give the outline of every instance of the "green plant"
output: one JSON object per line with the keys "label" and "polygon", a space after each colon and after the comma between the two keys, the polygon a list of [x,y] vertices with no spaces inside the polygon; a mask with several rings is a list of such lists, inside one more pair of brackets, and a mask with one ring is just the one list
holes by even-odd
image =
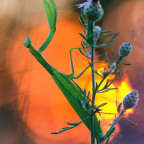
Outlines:
{"label": "green plant", "polygon": [[[95,144],[95,139],[97,140],[97,144],[105,143],[106,144],[108,143],[110,138],[115,130],[115,125],[118,121],[123,115],[125,113],[126,109],[134,107],[137,103],[138,95],[136,91],[133,91],[128,94],[121,103],[117,106],[117,110],[119,114],[114,120],[111,125],[109,129],[104,136],[100,121],[98,119],[96,114],[101,112],[101,108],[108,103],[103,103],[97,106],[95,105],[96,95],[98,93],[104,93],[108,91],[118,89],[116,88],[110,88],[111,84],[113,83],[123,70],[117,68],[118,64],[130,65],[131,64],[126,64],[121,61],[132,52],[130,41],[121,45],[119,52],[120,56],[118,57],[114,56],[112,50],[110,59],[107,52],[95,57],[95,49],[104,47],[112,45],[116,37],[120,33],[112,33],[112,31],[106,31],[98,26],[95,26],[95,23],[101,19],[104,13],[104,12],[99,0],[87,0],[87,2],[78,5],[79,8],[81,8],[81,13],[79,21],[84,28],[84,34],[80,33],[80,34],[84,40],[81,43],[82,47],[70,49],[70,54],[72,70],[72,73],[68,75],[60,72],[47,62],[42,55],[44,50],[46,49],[52,39],[54,35],[56,30],[57,12],[56,7],[53,0],[49,0],[49,4],[47,0],[43,0],[43,2],[50,30],[48,37],[39,49],[38,51],[33,47],[31,39],[29,35],[24,42],[24,45],[28,48],[30,52],[38,61],[49,73],[52,77],[55,82],[76,112],[81,119],[81,121],[76,123],[67,123],[70,127],[65,127],[61,130],[57,132],[52,132],[52,134],[58,134],[65,131],[69,130],[83,123],[87,126],[91,133],[91,144]],[[74,77],[74,68],[72,56],[72,50],[76,50],[75,49],[80,51],[83,56],[91,60],[88,66],[78,75]],[[88,68],[91,68],[92,84],[92,99],[89,98],[91,92],[84,89],[84,90],[73,80],[80,77]],[[105,68],[100,74],[95,68],[95,63],[100,63],[103,61],[94,61],[100,57],[105,57],[105,61],[110,66]],[[110,40],[106,43],[97,45],[97,41],[100,39],[110,38]],[[95,74],[102,78],[99,83],[95,81]],[[114,74],[115,76],[112,81],[107,78],[110,74]],[[103,82],[106,84],[102,87]],[[135,124],[134,123],[133,123],[128,120],[131,124]],[[121,110],[122,104],[123,102],[123,107]]]}

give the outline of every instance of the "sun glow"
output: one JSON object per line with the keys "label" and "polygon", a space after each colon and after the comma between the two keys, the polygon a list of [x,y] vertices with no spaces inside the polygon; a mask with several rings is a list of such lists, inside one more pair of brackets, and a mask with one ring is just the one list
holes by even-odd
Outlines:
{"label": "sun glow", "polygon": [[[132,89],[129,82],[127,77],[125,76],[124,78],[120,80],[119,78],[109,87],[112,88],[118,87],[119,88],[115,90],[111,90],[107,92],[103,93],[97,93],[96,96],[95,105],[97,105],[97,106],[103,103],[107,103],[106,105],[101,108],[101,115],[97,114],[98,117],[101,121],[103,128],[104,132],[106,132],[108,130],[109,126],[115,117],[117,114],[118,116],[117,108],[116,104],[117,105],[121,102],[122,102],[123,97],[132,90]],[[91,70],[90,69],[84,74],[83,78],[80,78],[77,82],[81,85],[83,89],[85,88],[89,90],[90,90],[91,94],[92,94]],[[95,65],[95,67],[97,70],[99,72],[104,70],[104,66],[105,67],[109,66],[105,63],[102,63]],[[110,74],[106,80],[105,80],[101,86],[101,88],[103,88],[108,78],[110,81],[116,76],[111,74]],[[95,75],[95,81],[99,84],[102,78],[99,76]],[[131,109],[126,111],[126,114],[129,114],[133,112],[133,110]],[[118,125],[117,127],[117,133],[119,130]],[[85,80],[82,80],[83,79]]]}

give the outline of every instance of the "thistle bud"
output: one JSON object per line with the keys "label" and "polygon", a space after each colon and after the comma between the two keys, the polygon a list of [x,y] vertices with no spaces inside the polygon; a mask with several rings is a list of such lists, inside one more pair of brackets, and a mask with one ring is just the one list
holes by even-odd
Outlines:
{"label": "thistle bud", "polygon": [[94,33],[94,37],[97,37],[95,38],[99,37],[101,29],[99,26],[94,26],[94,30],[93,28]]}
{"label": "thistle bud", "polygon": [[130,42],[125,42],[127,43],[124,43],[120,46],[119,53],[121,57],[125,57],[129,55],[130,55],[130,54],[132,51],[132,46]]}
{"label": "thistle bud", "polygon": [[128,109],[135,107],[137,103],[138,99],[138,94],[136,90],[134,90],[132,91],[125,96],[123,100],[123,107],[125,110]]}
{"label": "thistle bud", "polygon": [[99,21],[102,17],[104,14],[103,8],[102,7],[99,1],[89,1],[91,2],[87,2],[87,3],[84,7],[84,14],[87,19],[87,20],[94,21]]}

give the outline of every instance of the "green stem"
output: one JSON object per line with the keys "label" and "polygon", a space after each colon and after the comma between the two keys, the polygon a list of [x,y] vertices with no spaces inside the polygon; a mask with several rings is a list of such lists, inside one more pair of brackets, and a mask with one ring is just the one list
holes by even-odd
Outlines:
{"label": "green stem", "polygon": [[103,142],[108,138],[109,134],[114,127],[121,118],[123,115],[125,111],[124,108],[119,115],[119,116],[115,118],[115,119],[112,123],[109,129],[105,135],[104,136],[101,142]]}
{"label": "green stem", "polygon": [[38,51],[42,56],[43,51],[47,48],[47,47],[51,41],[55,33],[55,29],[52,29],[52,31],[51,29],[47,38],[43,44],[41,46]]}
{"label": "green stem", "polygon": [[[94,52],[93,41],[93,37],[90,36],[93,34],[93,22],[89,21],[88,24],[89,29],[88,30],[88,36],[92,37],[91,38],[91,67],[92,81],[92,108],[94,108],[95,100],[95,91],[94,93],[95,87],[95,80],[94,65]],[[91,131],[91,144],[95,144],[94,128],[94,116],[92,115],[90,119]],[[93,114],[93,110],[91,110],[91,114]]]}
{"label": "green stem", "polygon": [[[100,82],[97,88],[97,90],[98,90],[101,85],[108,76],[110,73],[111,69],[110,69]],[[116,63],[116,67],[118,65],[123,58],[124,57],[119,57],[119,58]],[[95,95],[96,93],[97,91],[95,91]]]}

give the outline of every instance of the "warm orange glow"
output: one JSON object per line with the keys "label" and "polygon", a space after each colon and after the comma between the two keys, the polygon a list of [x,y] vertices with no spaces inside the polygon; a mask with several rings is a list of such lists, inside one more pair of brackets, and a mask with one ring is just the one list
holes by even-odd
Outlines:
{"label": "warm orange glow", "polygon": [[[19,85],[16,80],[17,80],[17,75],[14,76],[15,82],[19,88],[19,92],[22,92],[28,90],[29,103],[28,120],[28,125],[33,132],[37,135],[34,139],[39,144],[44,144],[48,142],[50,144],[59,144],[59,141],[65,141],[62,143],[67,143],[67,140],[74,140],[74,143],[90,143],[90,136],[89,132],[86,127],[82,125],[74,129],[59,135],[51,135],[50,132],[56,131],[61,129],[62,127],[66,126],[66,122],[76,122],[80,121],[79,117],[76,114],[61,92],[53,81],[51,77],[32,56],[24,46],[20,51],[19,45],[21,44],[19,42],[15,47],[11,53],[10,57],[13,59],[15,58],[15,52],[18,52],[17,57],[20,60],[15,62],[12,66],[11,73],[14,73],[16,69],[21,71],[25,67],[27,71],[25,73],[23,77],[22,85]],[[83,39],[77,34],[83,30],[78,23],[67,20],[62,19],[58,19],[57,31],[54,38],[44,53],[44,56],[49,63],[62,72],[71,73],[70,61],[69,52],[68,54],[70,48],[80,46],[80,41]],[[127,78],[126,78],[110,86],[113,87],[117,86],[121,89],[112,91],[102,94],[98,94],[96,97],[96,104],[98,105],[108,101],[108,104],[103,107],[103,112],[112,113],[117,113],[116,111],[115,100],[117,99],[118,103],[121,101],[125,94],[129,92],[131,88]],[[36,49],[42,44],[47,36],[49,30],[47,24],[39,27],[36,27],[30,31],[29,35],[31,35],[33,43]],[[82,71],[88,64],[86,59],[82,57],[78,51],[73,51],[73,57],[76,71],[75,75]],[[89,68],[84,75],[76,81],[84,88],[88,88],[91,92],[91,71]],[[98,118],[100,118],[105,132],[108,128],[109,124],[113,121],[114,115],[109,115],[103,114]],[[108,66],[104,63],[100,64],[101,65],[95,64],[99,71],[105,66]],[[100,77],[96,76],[96,81],[100,83]],[[115,76],[111,75],[108,79],[112,79]],[[23,40],[27,36],[22,36]]]}
{"label": "warm orange glow", "polygon": [[[120,81],[117,81],[117,80],[109,87],[112,88],[118,87],[120,88],[116,90],[112,90],[105,93],[99,93],[96,95],[96,99],[95,104],[98,105],[102,104],[103,103],[107,102],[108,104],[102,107],[102,112],[100,117],[99,114],[97,114],[99,118],[101,121],[103,128],[104,132],[106,132],[108,130],[109,126],[113,120],[116,114],[117,115],[118,115],[117,111],[116,102],[117,99],[117,104],[119,104],[122,100],[125,95],[130,92],[132,88],[131,87],[127,78],[127,76]],[[91,78],[91,71],[90,69],[86,71],[88,72],[84,74],[84,77],[77,81],[81,86],[82,84],[82,88],[87,88],[92,94],[91,89],[92,89]],[[109,66],[105,63],[99,63],[101,64],[96,64],[95,67],[97,69],[99,73],[104,70],[104,67],[108,67]],[[107,79],[112,80],[115,76],[111,74],[103,83],[100,88],[103,88],[107,80]],[[98,84],[101,80],[101,77],[96,75],[95,79]],[[129,114],[133,112],[133,110],[131,109],[126,111],[126,114]],[[118,133],[119,129],[117,125],[117,132],[115,133]],[[113,113],[111,114],[102,114],[103,113]],[[83,79],[85,80],[82,80]]]}

